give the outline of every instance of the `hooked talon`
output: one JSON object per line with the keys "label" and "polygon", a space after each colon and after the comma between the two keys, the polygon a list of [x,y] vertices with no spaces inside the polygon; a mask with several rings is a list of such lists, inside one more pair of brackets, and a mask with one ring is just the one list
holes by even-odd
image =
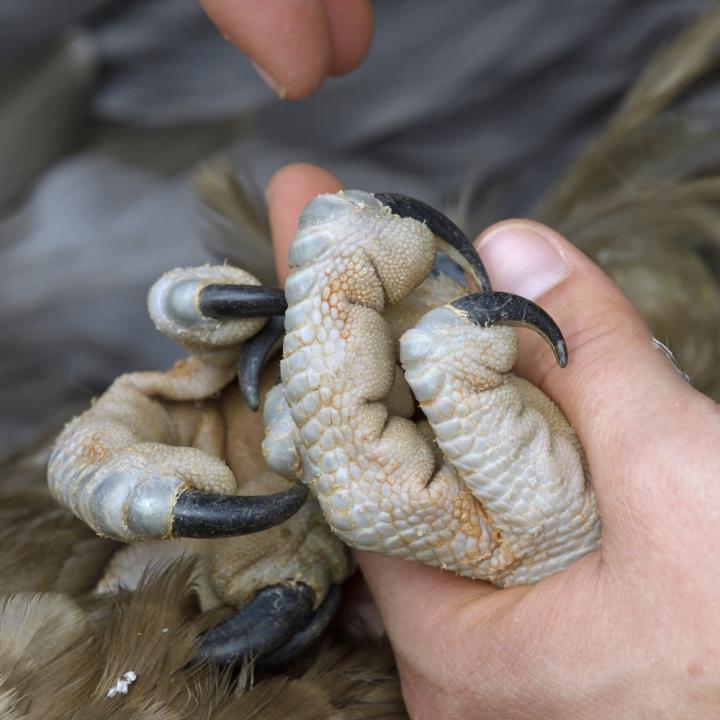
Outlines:
{"label": "hooked talon", "polygon": [[297,483],[287,490],[272,494],[257,496],[220,495],[191,490],[180,495],[172,511],[172,537],[200,538],[218,538],[249,534],[262,531],[280,524],[296,513],[305,502],[308,492],[305,486]]}
{"label": "hooked talon", "polygon": [[566,344],[560,329],[548,313],[533,302],[520,296],[509,293],[493,291],[465,296],[451,303],[452,307],[459,311],[474,324],[487,327],[496,324],[515,325],[533,329],[545,339],[552,348],[560,367],[565,367],[568,361]]}
{"label": "hooked talon", "polygon": [[264,290],[253,276],[243,270],[226,265],[220,266],[207,266],[176,269],[165,273],[151,288],[148,298],[148,310],[153,321],[159,331],[191,352],[214,353],[219,350],[238,348],[243,342],[257,333],[265,324],[266,316],[248,316],[222,321],[203,313],[199,303],[204,288],[220,285],[225,285],[255,288],[255,293],[263,294]]}
{"label": "hooked talon", "polygon": [[[49,482],[51,490],[58,500],[69,507],[100,535],[123,541],[177,538],[218,538],[252,534],[281,524],[301,509],[307,499],[307,488],[297,483],[285,490],[271,494],[251,495],[223,494],[231,491],[228,486],[224,492],[208,492],[188,489],[181,476],[184,470],[189,474],[205,473],[205,478],[232,478],[230,469],[219,460],[201,454],[193,448],[161,448],[150,442],[144,451],[142,443],[120,452],[103,464],[81,464],[77,462],[77,445],[81,447],[84,433],[72,427],[51,457],[49,465]],[[110,432],[123,432],[122,428],[115,426]]]}
{"label": "hooked talon", "polygon": [[[423,202],[398,193],[374,193],[373,197],[399,217],[412,218],[424,223],[440,240],[445,255],[469,271],[479,289],[484,292],[491,292],[491,283],[479,255],[464,232],[444,214]],[[202,287],[198,294],[197,306],[203,316],[219,320],[283,315],[288,307],[283,289],[247,285],[213,284]],[[246,343],[240,363],[239,372],[240,389],[247,404],[254,410],[259,409],[259,375],[276,342],[284,333],[284,325],[271,320],[263,331]]]}
{"label": "hooked talon", "polygon": [[298,657],[318,640],[331,622],[340,606],[341,594],[339,585],[330,585],[324,600],[311,616],[309,622],[297,632],[284,644],[272,651],[267,655],[258,658],[256,665],[257,671],[273,673],[281,671],[294,659]]}
{"label": "hooked talon", "polygon": [[238,661],[249,655],[259,655],[273,650],[302,627],[304,619],[311,613],[315,593],[305,584],[297,585],[274,585],[262,589],[241,609],[226,620],[207,631],[200,646],[193,659],[197,662],[202,660],[209,659],[218,664],[225,665]]}
{"label": "hooked talon", "polygon": [[[291,270],[286,287],[288,303],[280,388],[267,416],[265,455],[273,470],[290,478],[302,473],[336,534],[353,547],[425,562],[502,586],[536,582],[598,547],[601,539],[601,523],[588,469],[579,441],[559,409],[541,391],[512,373],[518,343],[512,329],[490,325],[526,325],[538,331],[550,344],[561,367],[567,364],[567,348],[559,328],[543,310],[525,298],[492,291],[480,259],[464,234],[438,211],[404,196],[346,191],[317,197],[303,210],[289,255]],[[469,271],[483,292],[465,297],[461,286],[431,272],[439,250]],[[411,408],[400,400],[411,392],[425,417],[416,424]]]}
{"label": "hooked talon", "polygon": [[283,315],[287,307],[284,291],[278,288],[270,288],[261,286],[228,284],[211,284],[203,286],[198,295],[198,308],[203,316],[218,319],[229,319],[267,317],[277,315]]}
{"label": "hooked talon", "polygon": [[208,660],[224,666],[241,662],[245,657],[258,661],[258,669],[269,672],[278,670],[290,661],[316,640],[328,625],[339,605],[340,595],[338,585],[331,586],[323,602],[317,610],[313,612],[315,597],[313,590],[302,582],[292,585],[277,584],[263,588],[243,607],[226,620],[207,631],[203,637],[202,643],[193,658],[194,662]]}
{"label": "hooked talon", "polygon": [[[234,377],[238,372],[244,390],[258,379],[264,360],[283,333],[283,318],[266,319],[266,314],[285,310],[284,292],[254,286],[255,279],[240,269],[224,265],[178,269],[165,274],[150,290],[148,305],[157,328],[192,353],[167,372],[130,373],[119,378],[87,411],[70,422],[59,436],[49,462],[48,483],[53,495],[100,535],[126,542],[175,538],[209,538],[214,542],[175,542],[170,545],[200,559],[201,602],[224,602],[238,607],[263,588],[242,611],[204,636],[198,656],[223,664],[247,655],[268,659],[263,671],[279,668],[316,640],[331,620],[340,600],[337,586],[350,572],[350,555],[327,526],[304,484],[286,483],[269,471],[259,454],[262,424],[242,401]],[[251,299],[249,311],[222,319],[203,315],[200,299],[211,299],[219,286],[220,309],[231,315],[233,298]],[[148,564],[159,550],[147,542],[138,557]],[[111,574],[121,586],[129,575],[121,560]],[[251,298],[270,298],[262,309]],[[291,581],[294,586],[271,585]],[[324,601],[313,610],[319,597]]]}
{"label": "hooked talon", "polygon": [[[251,285],[215,283],[194,287],[191,292],[185,291],[175,293],[182,302],[177,304],[179,317],[188,316],[188,311],[183,307],[192,305],[192,312],[209,319],[220,320],[232,320],[284,315],[287,308],[287,301],[283,289]],[[491,283],[479,255],[464,232],[444,214],[423,202],[398,193],[374,193],[373,197],[399,217],[412,218],[424,223],[443,245],[444,254],[468,270],[480,290],[486,293],[491,291]],[[267,359],[284,332],[284,326],[281,321],[271,319],[266,328],[246,343],[239,365],[239,385],[244,398],[251,409],[257,410],[260,404],[259,389],[259,376]],[[557,348],[553,346],[559,361],[563,365]]]}
{"label": "hooked talon", "polygon": [[423,202],[398,193],[373,193],[374,197],[384,205],[390,208],[393,213],[403,218],[412,218],[423,223],[450,248],[445,248],[446,254],[454,260],[461,260],[455,256],[457,252],[468,266],[470,272],[481,291],[487,292],[492,289],[490,281],[484,266],[477,253],[467,236],[458,226],[442,213]]}
{"label": "hooked talon", "polygon": [[261,373],[267,361],[281,342],[284,335],[284,317],[272,317],[263,329],[255,336],[246,342],[242,350],[238,371],[238,381],[243,398],[249,407],[255,411],[259,409],[260,403],[259,385]]}
{"label": "hooked talon", "polygon": [[[153,285],[147,306],[158,329],[195,354],[166,373],[151,372],[123,375],[81,416],[69,423],[58,439],[48,467],[48,483],[54,496],[101,535],[124,541],[186,537],[225,537],[257,532],[283,522],[301,508],[308,493],[299,485],[274,495],[263,495],[256,491],[246,496],[236,496],[236,477],[225,462],[225,426],[214,396],[233,379],[244,342],[258,333],[266,323],[266,318],[238,318],[227,322],[205,317],[199,312],[198,295],[202,287],[244,287],[257,294],[265,291],[248,272],[228,266],[206,266],[169,271]],[[207,405],[196,404],[208,398]]]}

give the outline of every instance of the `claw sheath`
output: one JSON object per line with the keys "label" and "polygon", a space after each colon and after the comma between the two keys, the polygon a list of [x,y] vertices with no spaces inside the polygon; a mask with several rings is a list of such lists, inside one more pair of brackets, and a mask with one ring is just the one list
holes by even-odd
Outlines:
{"label": "claw sheath", "polygon": [[568,361],[566,343],[559,328],[549,314],[530,300],[510,293],[493,291],[465,296],[453,302],[451,306],[462,313],[472,322],[477,325],[488,326],[495,324],[516,325],[531,328],[540,334],[550,345],[560,366],[565,367]]}
{"label": "claw sheath", "polygon": [[204,636],[201,644],[193,659],[196,663],[206,659],[221,665],[226,665],[239,661],[248,656],[254,659],[279,647],[303,627],[312,611],[315,595],[307,585],[299,583],[295,585],[275,585],[264,588],[257,593],[248,604],[223,622],[210,629]]}
{"label": "claw sheath", "polygon": [[392,212],[401,217],[409,217],[424,223],[432,232],[458,253],[468,266],[471,273],[480,290],[487,292],[491,290],[491,284],[485,268],[478,255],[468,238],[462,230],[446,216],[430,206],[422,202],[401,194],[393,193],[373,193],[374,197],[384,205],[390,208]]}
{"label": "claw sheath", "polygon": [[284,291],[281,289],[250,285],[220,284],[208,284],[200,290],[198,305],[202,316],[218,319],[231,319],[264,317],[283,314],[287,308]]}
{"label": "claw sheath", "polygon": [[287,490],[273,494],[261,496],[241,496],[212,494],[193,490],[181,493],[172,511],[172,537],[215,538],[243,535],[261,531],[279,524],[295,514],[303,505],[307,496],[307,487],[298,483]]}
{"label": "claw sheath", "polygon": [[298,657],[314,643],[319,639],[334,617],[340,605],[341,595],[340,586],[331,584],[323,601],[316,611],[312,614],[308,623],[298,631],[286,642],[275,649],[265,656],[258,659],[256,666],[259,671],[266,672],[277,672],[285,668],[294,658]]}

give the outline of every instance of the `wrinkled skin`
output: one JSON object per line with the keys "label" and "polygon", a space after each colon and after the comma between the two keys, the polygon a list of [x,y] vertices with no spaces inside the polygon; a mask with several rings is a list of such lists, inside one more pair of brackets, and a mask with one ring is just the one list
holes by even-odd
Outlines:
{"label": "wrinkled skin", "polygon": [[[415,219],[398,217],[369,194],[351,191],[317,198],[304,211],[290,253],[291,275],[285,288],[288,304],[281,385],[271,391],[264,414],[269,428],[264,450],[271,466],[286,477],[300,477],[311,487],[335,533],[353,547],[420,561],[503,586],[534,582],[599,546],[600,522],[581,447],[559,409],[535,387],[511,373],[517,349],[514,331],[507,327],[477,327],[452,304],[424,312],[467,293],[459,284],[427,277],[434,264],[437,241],[430,230]],[[413,394],[428,422],[414,423]]]}
{"label": "wrinkled skin", "polygon": [[[223,494],[263,495],[284,490],[288,483],[269,470],[260,453],[263,428],[260,417],[244,404],[234,379],[242,343],[263,327],[264,319],[212,322],[191,331],[176,326],[158,307],[157,291],[150,298],[151,313],[160,330],[194,352],[187,360],[179,361],[170,371],[135,373],[122,376],[85,413],[69,423],[57,441],[49,467],[49,485],[56,499],[70,508],[99,534],[128,542],[159,539],[163,541],[134,544],[115,558],[99,588],[134,587],[149,561],[191,554],[198,559],[201,598],[205,608],[222,603],[242,607],[259,589],[274,584],[303,582],[314,591],[317,606],[324,598],[330,584],[342,582],[351,569],[346,549],[330,532],[313,498],[286,522],[253,535],[208,540],[170,539],[170,509],[165,509],[158,532],[149,532],[150,520],[133,525],[127,520],[141,513],[143,496],[165,484],[170,487],[171,502],[187,487]],[[258,284],[253,277],[232,267],[208,267],[168,273],[157,285],[189,275],[217,281]],[[263,391],[272,384],[277,369],[268,368],[263,379]],[[126,491],[119,500],[106,486]]]}
{"label": "wrinkled skin", "polygon": [[[200,296],[209,284],[228,289],[258,285],[252,275],[228,266],[175,270],[160,278],[149,295],[149,311],[158,328],[192,353],[168,372],[125,374],[84,414],[70,423],[59,438],[48,469],[51,492],[100,534],[129,542],[182,536],[176,521],[189,492],[199,490],[217,495],[265,496],[283,491],[282,476],[308,484],[319,502],[309,499],[288,521],[251,536],[136,546],[114,560],[99,590],[133,585],[151,558],[189,552],[199,558],[201,596],[206,607],[221,603],[244,607],[262,589],[289,583],[311,589],[315,608],[351,570],[346,551],[333,533],[354,547],[416,560],[504,586],[536,582],[596,548],[600,541],[600,521],[581,446],[558,408],[534,386],[511,373],[518,346],[508,322],[532,325],[547,338],[562,363],[565,343],[551,319],[534,317],[538,308],[519,298],[492,292],[476,255],[436,211],[401,196],[375,196],[354,191],[319,197],[305,211],[289,259],[296,270],[288,282],[282,383],[268,391],[272,370],[264,381],[266,437],[262,443],[267,465],[260,459],[261,429],[233,382],[245,341],[258,335],[265,322],[240,302],[218,320]],[[439,248],[466,268],[483,292],[469,297],[465,285],[440,272],[431,274]],[[430,227],[402,213],[419,210],[431,214]]]}

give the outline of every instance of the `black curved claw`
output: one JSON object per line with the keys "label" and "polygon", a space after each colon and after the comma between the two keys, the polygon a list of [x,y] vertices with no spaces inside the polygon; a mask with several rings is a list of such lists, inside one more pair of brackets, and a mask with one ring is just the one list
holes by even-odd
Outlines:
{"label": "black curved claw", "polygon": [[316,642],[327,628],[339,608],[341,597],[341,591],[339,585],[331,585],[324,600],[318,608],[311,616],[309,622],[284,644],[264,656],[259,657],[255,666],[258,671],[272,673],[278,672],[285,668],[292,660],[298,657]]}
{"label": "black curved claw", "polygon": [[560,329],[548,313],[528,299],[507,292],[487,292],[465,296],[451,303],[452,307],[462,312],[474,324],[488,326],[495,324],[518,325],[531,328],[537,332],[546,340],[553,350],[559,365],[564,368],[568,361],[566,344]]}
{"label": "black curved claw", "polygon": [[[491,284],[485,268],[476,251],[466,235],[459,227],[443,214],[425,203],[398,193],[373,193],[374,197],[392,210],[392,212],[402,217],[409,217],[424,223],[433,233],[444,241],[455,253],[449,250],[445,253],[454,260],[463,260],[472,275],[480,290],[486,292],[491,291]],[[460,258],[455,257],[459,252]]]}
{"label": "black curved claw", "polygon": [[271,672],[279,670],[316,640],[328,625],[339,605],[340,594],[338,586],[331,586],[325,599],[316,612],[312,611],[315,595],[311,588],[302,583],[292,585],[274,585],[261,589],[247,605],[205,633],[200,646],[193,658],[194,662],[209,660],[216,664],[225,666],[242,662],[246,657],[255,660],[258,671]]}
{"label": "black curved claw", "polygon": [[193,658],[194,662],[207,659],[221,666],[241,662],[246,656],[254,659],[275,649],[302,628],[312,610],[315,595],[307,585],[300,583],[296,585],[273,585],[262,589],[251,599],[249,603],[226,620],[210,629],[203,637],[202,643]]}
{"label": "black curved claw", "polygon": [[199,293],[198,306],[202,315],[217,319],[230,319],[263,317],[275,315],[283,315],[287,308],[284,291],[278,288],[269,288],[261,286],[229,284],[209,284],[201,289]]}
{"label": "black curved claw", "polygon": [[245,343],[242,349],[238,370],[238,381],[242,395],[249,407],[253,410],[258,410],[260,403],[259,387],[260,375],[268,357],[276,350],[279,341],[284,337],[284,317],[272,317],[260,332]]}
{"label": "black curved claw", "polygon": [[307,486],[297,483],[289,489],[269,495],[247,496],[221,495],[192,490],[180,494],[173,509],[171,537],[206,538],[213,538],[243,535],[261,531],[280,524],[297,512],[305,502],[308,493]]}

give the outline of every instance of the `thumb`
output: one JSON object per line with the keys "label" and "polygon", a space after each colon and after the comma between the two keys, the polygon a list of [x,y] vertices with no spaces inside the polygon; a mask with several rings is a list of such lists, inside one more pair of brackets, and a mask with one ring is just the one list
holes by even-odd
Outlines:
{"label": "thumb", "polygon": [[[629,476],[644,454],[657,456],[677,433],[682,412],[693,413],[706,398],[692,389],[680,376],[655,342],[649,329],[628,299],[596,265],[565,239],[542,224],[511,219],[493,226],[484,232],[475,242],[495,289],[516,293],[539,303],[555,320],[567,340],[569,360],[567,368],[560,368],[537,334],[523,332],[516,370],[548,394],[560,406],[584,445],[605,524],[620,506],[628,507],[636,493],[639,502],[646,502],[645,488],[638,486],[638,471]],[[655,476],[644,481],[658,482]]]}

